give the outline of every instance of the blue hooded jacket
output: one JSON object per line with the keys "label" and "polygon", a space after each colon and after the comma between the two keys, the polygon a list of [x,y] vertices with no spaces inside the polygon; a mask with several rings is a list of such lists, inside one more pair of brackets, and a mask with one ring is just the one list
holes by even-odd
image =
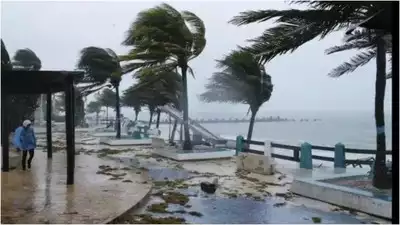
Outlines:
{"label": "blue hooded jacket", "polygon": [[14,134],[13,143],[14,146],[22,150],[34,150],[36,147],[36,139],[34,131],[32,127],[25,128],[22,126],[21,126],[17,128]]}

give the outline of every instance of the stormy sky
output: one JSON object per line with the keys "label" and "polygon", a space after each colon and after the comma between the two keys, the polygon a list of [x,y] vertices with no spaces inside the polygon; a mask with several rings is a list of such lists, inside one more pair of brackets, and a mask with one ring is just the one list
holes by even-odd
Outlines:
{"label": "stormy sky", "polygon": [[[40,57],[44,70],[74,70],[80,50],[88,46],[94,46],[111,48],[119,54],[127,53],[128,49],[120,44],[130,24],[135,18],[138,12],[154,6],[162,2],[150,1],[110,1],[106,2],[78,1],[45,1],[41,2],[31,1],[1,1],[1,36],[11,56],[17,49],[30,48]],[[374,101],[375,65],[374,59],[368,64],[352,73],[338,78],[332,78],[327,76],[331,69],[354,56],[356,52],[347,52],[328,56],[324,54],[325,49],[342,43],[343,32],[332,34],[323,40],[313,40],[292,53],[277,57],[266,65],[266,70],[272,77],[274,88],[270,101],[263,105],[261,112],[329,111],[363,111],[373,115]],[[283,9],[297,6],[291,6],[286,2],[280,1],[165,1],[179,10],[188,10],[198,15],[205,22],[207,46],[199,57],[190,62],[190,66],[195,70],[195,78],[189,78],[189,104],[191,115],[200,112],[216,113],[227,112],[237,112],[246,113],[248,107],[244,105],[212,104],[203,103],[197,98],[204,90],[204,85],[215,70],[215,60],[219,59],[239,45],[243,46],[247,44],[246,40],[259,35],[273,23],[263,23],[237,27],[227,23],[230,19],[241,11],[263,9]],[[391,81],[388,81],[385,102],[386,113],[390,111],[391,103]],[[125,75],[121,83],[122,90],[131,85],[134,81],[130,75]],[[124,108],[123,112],[132,111]]]}

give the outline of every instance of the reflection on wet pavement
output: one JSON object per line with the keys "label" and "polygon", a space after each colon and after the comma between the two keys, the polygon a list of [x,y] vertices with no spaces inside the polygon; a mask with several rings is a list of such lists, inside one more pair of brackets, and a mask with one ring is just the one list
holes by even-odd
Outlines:
{"label": "reflection on wet pavement", "polygon": [[[165,186],[161,185],[159,190],[154,190],[155,194],[160,190],[178,192],[189,196],[189,201],[186,205],[168,204],[167,213],[159,213],[149,212],[147,207],[155,203],[165,202],[156,195],[158,194],[153,195],[151,199],[145,207],[135,213],[138,215],[142,214],[152,215],[159,218],[172,216],[178,218],[184,218],[186,223],[206,224],[247,223],[261,224],[262,223],[290,223],[305,224],[314,223],[313,219],[321,219],[321,223],[329,224],[334,223],[342,223],[351,224],[370,223],[372,220],[364,219],[359,219],[351,215],[340,212],[329,212],[288,203],[284,198],[276,197],[265,197],[261,199],[255,200],[251,198],[241,197],[234,198],[224,197],[212,194],[207,194],[201,191],[199,185],[195,185],[186,189],[165,189]],[[148,168],[150,177],[157,181],[166,180],[171,181],[175,180],[186,179],[191,175],[189,171],[166,168]]]}
{"label": "reflection on wet pavement", "polygon": [[102,223],[113,218],[131,207],[145,196],[150,189],[150,185],[142,183],[147,179],[147,175],[134,170],[126,172],[123,178],[132,182],[122,182],[122,180],[112,180],[114,174],[96,174],[102,164],[113,166],[115,172],[119,171],[119,166],[114,162],[105,161],[94,156],[82,155],[76,155],[75,180],[75,185],[66,186],[66,156],[65,152],[58,152],[53,154],[53,159],[47,160],[46,154],[37,149],[31,170],[23,171],[19,168],[9,172],[2,172],[1,193],[1,215],[2,223]]}
{"label": "reflection on wet pavement", "polygon": [[218,198],[211,198],[191,197],[189,204],[192,205],[190,210],[199,212],[204,216],[198,217],[185,215],[186,221],[190,223],[211,223],[215,224],[228,223],[303,223],[312,223],[311,218],[314,217],[318,217],[322,219],[321,223],[344,223],[349,224],[360,223],[362,222],[348,215],[337,213],[329,213],[325,212],[298,206],[290,206],[280,207],[274,206],[274,204],[284,202],[268,199],[265,201],[255,201],[251,199],[237,198],[238,199]]}

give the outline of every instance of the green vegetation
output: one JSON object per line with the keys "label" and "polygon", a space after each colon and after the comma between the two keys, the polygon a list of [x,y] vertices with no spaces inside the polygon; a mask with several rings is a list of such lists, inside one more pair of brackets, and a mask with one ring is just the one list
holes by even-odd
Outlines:
{"label": "green vegetation", "polygon": [[170,213],[167,211],[168,205],[167,203],[156,203],[154,204],[153,204],[147,207],[147,210],[151,212],[158,213]]}
{"label": "green vegetation", "polygon": [[91,46],[92,47],[87,47],[81,50],[81,54],[77,64],[78,68],[85,71],[85,76],[82,82],[92,83],[84,89],[92,93],[91,87],[92,88],[101,86],[105,84],[110,84],[115,90],[114,99],[115,97],[115,102],[114,106],[116,110],[116,129],[117,131],[116,138],[119,139],[121,135],[120,116],[120,106],[119,85],[123,74],[119,59],[117,55],[113,50],[106,48],[105,49]]}
{"label": "green vegetation", "polygon": [[312,217],[313,224],[314,223],[321,223],[322,219],[321,221],[321,218],[317,217]]}
{"label": "green vegetation", "polygon": [[[276,20],[275,26],[267,29],[261,36],[250,40],[251,45],[244,49],[260,57],[262,63],[270,61],[279,55],[291,53],[304,44],[318,37],[322,39],[334,31],[347,31],[353,24],[357,24],[381,13],[390,12],[392,6],[390,2],[356,2],[358,3],[315,1],[295,1],[292,3],[305,4],[309,7],[303,10],[294,9],[280,10],[262,10],[242,12],[237,16],[233,18],[230,22],[238,26],[259,22],[265,22],[273,19]],[[380,30],[368,29],[356,31],[346,37],[347,41],[344,45],[331,48],[327,50],[328,54],[351,49],[362,50],[354,57],[350,61],[345,63],[332,70],[330,76],[337,77],[349,72],[353,72],[357,68],[365,64],[376,56],[376,63],[377,67],[375,89],[375,122],[377,129],[377,151],[375,159],[375,170],[373,182],[374,186],[378,188],[390,188],[392,182],[388,175],[386,165],[386,150],[384,124],[384,99],[386,83],[386,78],[392,77],[391,73],[386,74],[386,54],[391,52],[391,35]]]}
{"label": "green vegetation", "polygon": [[[192,12],[186,11],[179,12],[170,5],[163,3],[163,4],[139,13],[135,21],[132,23],[122,44],[132,48],[128,55],[122,56],[120,59],[128,63],[124,69],[126,71],[133,71],[138,68],[147,67],[156,67],[161,70],[166,71],[174,71],[179,67],[181,71],[182,89],[182,105],[184,117],[184,134],[185,139],[183,149],[188,150],[192,148],[190,139],[189,128],[187,124],[189,112],[188,111],[188,102],[187,71],[193,75],[193,71],[188,65],[190,61],[200,55],[205,47],[206,43],[205,34],[205,26],[202,20]],[[135,62],[135,60],[140,60],[140,62]]]}
{"label": "green vegetation", "polygon": [[[38,102],[40,95],[10,95],[7,101],[2,103],[10,112],[8,120],[8,127],[10,131],[1,131],[4,132],[10,132],[20,126],[22,121],[28,118],[33,119],[35,110],[39,107]],[[16,52],[12,60],[11,61],[7,50],[3,40],[1,40],[1,71],[12,70],[40,70],[42,66],[41,61],[37,55],[33,51],[29,49],[21,49]]]}
{"label": "green vegetation", "polygon": [[273,90],[273,86],[271,80],[271,76],[267,74],[263,65],[259,63],[259,58],[255,57],[248,51],[233,51],[221,60],[217,60],[217,67],[221,69],[220,71],[213,74],[205,88],[206,88],[206,92],[201,95],[201,99],[207,102],[217,102],[240,103],[249,105],[249,110],[251,113],[251,117],[247,136],[247,140],[251,140],[253,131],[255,117],[260,107],[269,100]]}
{"label": "green vegetation", "polygon": [[99,123],[99,115],[102,110],[101,111],[102,106],[100,102],[98,101],[91,101],[87,106],[87,112],[90,113],[95,113],[96,115],[96,125],[100,124]]}

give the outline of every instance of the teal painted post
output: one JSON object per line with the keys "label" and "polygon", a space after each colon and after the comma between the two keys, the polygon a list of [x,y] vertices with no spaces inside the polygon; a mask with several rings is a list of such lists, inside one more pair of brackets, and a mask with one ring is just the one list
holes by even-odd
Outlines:
{"label": "teal painted post", "polygon": [[338,143],[335,145],[334,160],[334,168],[346,168],[345,157],[345,147],[342,143]]}
{"label": "teal painted post", "polygon": [[306,142],[301,145],[300,163],[300,168],[308,169],[312,169],[313,168],[312,159],[312,145]]}
{"label": "teal painted post", "polygon": [[241,135],[237,136],[236,141],[236,151],[235,155],[237,156],[239,153],[243,151],[244,145],[244,140],[243,136],[239,136]]}

